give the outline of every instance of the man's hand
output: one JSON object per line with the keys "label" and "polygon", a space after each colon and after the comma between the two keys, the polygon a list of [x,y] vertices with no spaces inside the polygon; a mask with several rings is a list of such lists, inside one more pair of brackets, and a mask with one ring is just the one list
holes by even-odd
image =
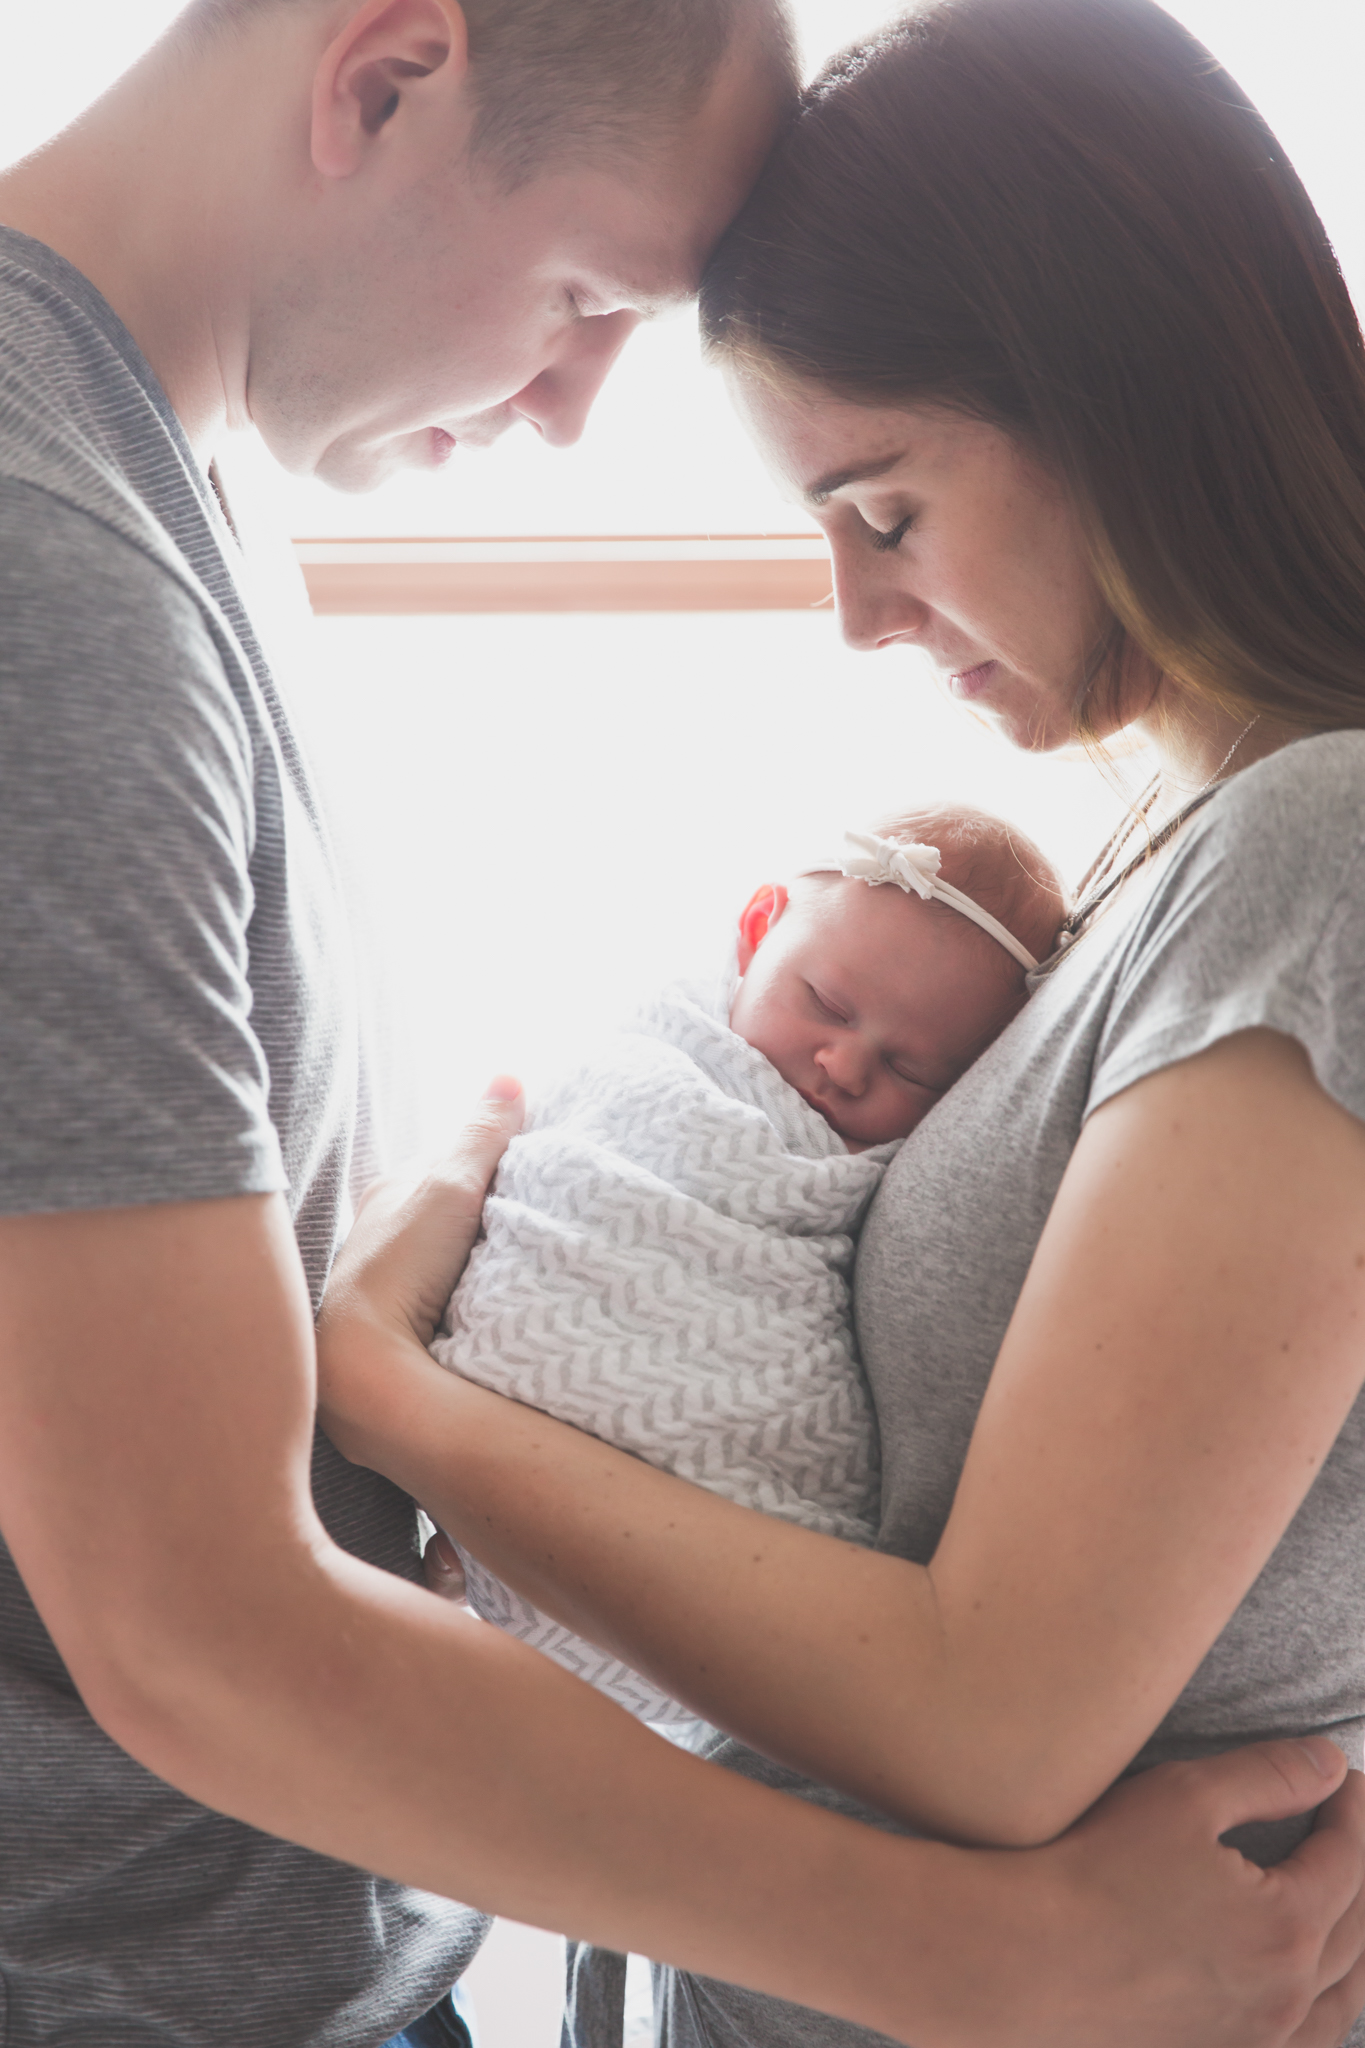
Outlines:
{"label": "man's hand", "polygon": [[[1017,2030],[1001,2034],[1002,2048],[1203,2048],[1336,2048],[1365,2000],[1365,1781],[1324,1738],[1255,1746],[1203,1761],[1165,1766],[1119,1784],[1058,1842],[1022,1858],[1041,1860],[1035,1958],[1052,1944],[1053,1969],[1032,1974],[1044,1997],[1040,2011],[1015,2006]],[[1306,1841],[1286,1861],[1265,1871],[1219,1843],[1220,1835],[1250,1818],[1277,1819],[1307,1810],[1340,1783]],[[998,1976],[980,1986],[984,2002],[994,2007],[1008,1977],[1030,1977],[1029,1959],[1003,1945]]]}

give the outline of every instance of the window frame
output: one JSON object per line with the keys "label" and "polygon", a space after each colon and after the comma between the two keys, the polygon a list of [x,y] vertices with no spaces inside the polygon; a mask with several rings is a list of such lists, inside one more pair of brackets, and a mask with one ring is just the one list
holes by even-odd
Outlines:
{"label": "window frame", "polygon": [[299,537],[293,543],[316,615],[414,615],[489,613],[809,610],[832,601],[832,578],[827,546],[820,534],[794,534],[356,538],[337,536]]}

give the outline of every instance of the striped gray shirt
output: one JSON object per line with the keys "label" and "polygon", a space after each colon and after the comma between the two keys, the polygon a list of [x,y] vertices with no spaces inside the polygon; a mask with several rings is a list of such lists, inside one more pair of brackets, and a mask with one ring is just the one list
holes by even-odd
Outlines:
{"label": "striped gray shirt", "polygon": [[[51,250],[0,228],[0,1097],[0,1213],[15,1214],[286,1190],[313,1299],[320,1296],[341,1226],[353,1141],[357,1062],[348,941],[319,810],[233,571],[238,548],[145,359],[100,294]],[[195,1805],[132,1762],[91,1722],[8,1556],[0,1546],[0,2044],[8,2048],[79,2042],[129,2048],[373,2048],[438,1997],[468,1961],[485,1924],[475,1914],[275,1841]],[[417,1571],[415,1509],[378,1476],[350,1467],[319,1437],[313,1462],[316,1503],[334,1539],[374,1565],[410,1577]]]}

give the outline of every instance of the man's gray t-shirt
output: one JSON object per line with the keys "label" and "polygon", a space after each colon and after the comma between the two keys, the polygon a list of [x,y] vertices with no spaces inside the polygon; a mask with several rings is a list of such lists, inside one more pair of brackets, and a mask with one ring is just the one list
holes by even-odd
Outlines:
{"label": "man's gray t-shirt", "polygon": [[[148,365],[104,299],[61,258],[24,237],[0,228],[0,1215],[285,1192],[313,1300],[318,1301],[339,1237],[352,1158],[357,1057],[348,937],[318,806],[239,588],[243,571],[235,540]],[[0,2048],[150,2048],[373,2048],[439,1997],[469,1959],[485,1924],[476,1914],[271,1839],[190,1802],[123,1755],[88,1717],[4,1547],[0,1547]],[[411,1578],[418,1571],[415,1507],[397,1488],[343,1461],[319,1435],[312,1466],[315,1500],[332,1537],[367,1562]]]}
{"label": "man's gray t-shirt", "polygon": [[[1325,1092],[1365,1121],[1365,732],[1344,732],[1301,741],[1236,776],[1039,984],[1024,1011],[908,1139],[877,1195],[861,1238],[854,1284],[859,1337],[880,1423],[883,1480],[880,1548],[921,1564],[931,1559],[946,1522],[984,1391],[1056,1191],[1087,1116],[1126,1087],[1245,1028],[1270,1027],[1301,1043]],[[1306,1499],[1254,1585],[1131,1768],[1280,1735],[1327,1732],[1359,1766],[1365,1729],[1365,1395],[1358,1400]],[[880,2037],[728,1987],[663,1973],[667,2047],[844,2048]],[[711,1752],[732,1767],[850,1812],[858,1809],[725,1741]],[[1293,1823],[1246,1842],[1250,1852],[1272,1861],[1303,1832]],[[1365,2044],[1365,2023],[1348,2040]]]}

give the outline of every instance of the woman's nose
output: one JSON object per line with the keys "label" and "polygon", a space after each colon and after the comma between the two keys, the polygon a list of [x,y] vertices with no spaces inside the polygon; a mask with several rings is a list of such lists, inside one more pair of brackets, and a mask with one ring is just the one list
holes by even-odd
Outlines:
{"label": "woman's nose", "polygon": [[604,379],[642,316],[625,308],[615,313],[586,317],[569,328],[553,360],[509,402],[513,410],[535,426],[549,445],[566,447],[578,441]]}
{"label": "woman's nose", "polygon": [[874,651],[899,639],[915,641],[923,632],[929,615],[927,606],[906,586],[906,566],[893,554],[879,555],[864,534],[855,539],[834,539],[831,546],[836,607],[844,640],[858,651]]}
{"label": "woman's nose", "polygon": [[869,1081],[871,1061],[867,1050],[854,1033],[840,1033],[829,1039],[815,1051],[815,1060],[826,1076],[843,1094],[856,1097],[865,1093]]}

